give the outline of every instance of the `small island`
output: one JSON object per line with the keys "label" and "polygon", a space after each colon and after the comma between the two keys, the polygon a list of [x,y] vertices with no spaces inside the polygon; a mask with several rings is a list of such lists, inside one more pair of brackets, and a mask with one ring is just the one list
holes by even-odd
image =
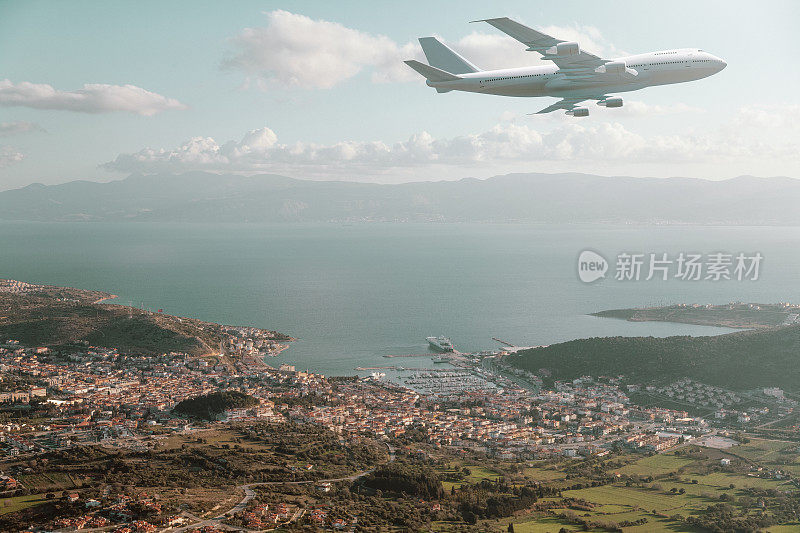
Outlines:
{"label": "small island", "polygon": [[681,304],[658,307],[637,308],[606,310],[590,314],[593,316],[622,319],[637,322],[652,321],[669,322],[743,329],[758,329],[788,326],[797,323],[800,317],[800,306],[786,303],[766,304],[736,302],[720,305],[704,304]]}

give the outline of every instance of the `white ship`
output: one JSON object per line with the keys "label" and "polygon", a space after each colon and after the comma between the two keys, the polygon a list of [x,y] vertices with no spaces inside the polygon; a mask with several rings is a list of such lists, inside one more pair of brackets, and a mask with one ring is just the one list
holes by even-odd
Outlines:
{"label": "white ship", "polygon": [[427,340],[431,346],[435,349],[439,351],[446,352],[453,352],[454,350],[453,344],[449,338],[442,336],[437,337],[427,337]]}

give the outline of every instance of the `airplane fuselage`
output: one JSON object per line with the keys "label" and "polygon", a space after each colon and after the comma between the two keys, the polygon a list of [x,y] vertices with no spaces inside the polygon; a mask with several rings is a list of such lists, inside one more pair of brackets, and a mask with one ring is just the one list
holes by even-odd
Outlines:
{"label": "airplane fuselage", "polygon": [[544,96],[565,97],[591,97],[599,94],[635,91],[646,87],[678,83],[702,79],[720,71],[727,65],[722,59],[698,49],[676,49],[628,56],[614,59],[625,64],[626,72],[618,74],[607,74],[584,79],[566,74],[555,65],[533,66],[461,74],[458,80],[436,82],[428,81],[428,85],[443,91],[454,90],[514,97],[540,97]]}

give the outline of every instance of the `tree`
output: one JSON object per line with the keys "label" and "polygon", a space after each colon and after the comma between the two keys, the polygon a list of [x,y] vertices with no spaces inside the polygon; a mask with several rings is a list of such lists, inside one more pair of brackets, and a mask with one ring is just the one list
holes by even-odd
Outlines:
{"label": "tree", "polygon": [[463,513],[463,517],[464,521],[468,524],[473,525],[477,523],[477,517],[474,512],[467,510],[467,511]]}
{"label": "tree", "polygon": [[509,524],[507,529],[508,533],[514,533],[514,527],[513,523],[509,523]]}

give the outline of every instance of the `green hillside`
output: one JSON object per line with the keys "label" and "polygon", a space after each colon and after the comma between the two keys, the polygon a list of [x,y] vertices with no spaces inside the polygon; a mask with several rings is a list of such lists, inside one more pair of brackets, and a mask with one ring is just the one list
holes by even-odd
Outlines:
{"label": "green hillside", "polygon": [[216,392],[205,395],[187,399],[180,402],[175,406],[174,411],[185,415],[208,420],[214,420],[218,414],[228,409],[252,407],[259,405],[259,400],[252,396],[235,390]]}
{"label": "green hillside", "polygon": [[[12,338],[27,346],[46,346],[57,349],[82,344],[118,349],[121,353],[155,354],[171,352],[183,352],[192,355],[203,355],[217,351],[224,334],[222,325],[194,319],[144,311],[140,309],[99,302],[112,296],[104,292],[48,286],[27,286],[21,293],[10,290],[14,281],[0,280],[0,343]],[[279,339],[290,337],[277,335]]]}
{"label": "green hillside", "polygon": [[547,368],[554,379],[571,379],[584,375],[624,375],[641,380],[667,380],[686,376],[710,384],[736,389],[776,386],[789,390],[800,391],[800,325],[780,328],[740,332],[717,336],[701,337],[677,336],[664,338],[644,337],[616,337],[580,339],[522,351],[505,359],[512,365],[534,372]]}

